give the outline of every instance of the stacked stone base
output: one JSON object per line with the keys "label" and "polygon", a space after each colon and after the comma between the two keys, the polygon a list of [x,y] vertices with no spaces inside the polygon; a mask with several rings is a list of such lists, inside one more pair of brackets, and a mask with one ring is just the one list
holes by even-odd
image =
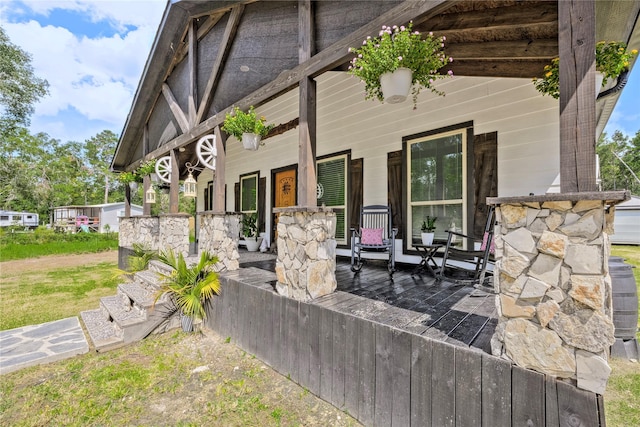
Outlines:
{"label": "stacked stone base", "polygon": [[488,203],[497,204],[496,247],[496,267],[494,273],[494,286],[497,293],[496,302],[499,312],[499,323],[492,341],[492,350],[494,355],[507,357],[520,366],[555,376],[577,380],[578,387],[603,394],[611,369],[607,363],[609,348],[615,341],[612,317],[611,281],[608,273],[609,237],[613,221],[613,208],[608,208],[612,201],[623,201],[625,192],[580,194],[573,195],[562,194],[516,198],[489,199]]}
{"label": "stacked stone base", "polygon": [[201,218],[198,242],[198,249],[199,253],[206,251],[217,256],[219,260],[219,271],[227,270],[228,271],[239,270],[239,258],[238,247],[240,227],[240,214],[228,213],[230,214],[207,212],[202,212]]}
{"label": "stacked stone base", "polygon": [[278,255],[276,263],[277,289],[279,294],[302,301],[307,301],[333,292],[337,286],[335,271],[336,266],[335,255],[336,242],[335,238],[336,224],[336,215],[329,209],[317,208],[282,208],[273,210],[280,214],[277,229],[277,251]]}

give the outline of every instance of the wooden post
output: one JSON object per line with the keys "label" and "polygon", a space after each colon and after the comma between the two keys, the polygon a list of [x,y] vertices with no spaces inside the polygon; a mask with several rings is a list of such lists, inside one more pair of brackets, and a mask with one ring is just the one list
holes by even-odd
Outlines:
{"label": "wooden post", "polygon": [[188,107],[188,119],[190,127],[195,126],[197,113],[196,109],[197,101],[197,48],[198,41],[197,36],[197,27],[196,20],[192,19],[189,26],[188,38],[189,44],[188,48],[189,82]]}
{"label": "wooden post", "polygon": [[217,152],[216,167],[214,178],[214,188],[213,211],[218,212],[225,212],[225,184],[226,186],[225,177],[226,151],[226,134],[220,131],[220,127],[216,126],[214,130],[216,138],[216,148]]}
{"label": "wooden post", "polygon": [[129,184],[125,184],[125,191],[124,212],[124,217],[128,219],[131,215],[131,191],[130,186]]}
{"label": "wooden post", "polygon": [[176,150],[171,150],[170,154],[171,162],[171,178],[169,198],[169,214],[177,214],[179,211],[179,169],[177,157]]}
{"label": "wooden post", "polygon": [[559,25],[560,83],[560,183],[561,193],[574,192],[597,191],[596,185],[595,126],[595,4],[594,0],[567,0],[558,2]]}
{"label": "wooden post", "polygon": [[[299,206],[312,207],[317,205],[316,192],[317,181],[316,175],[316,82],[312,77],[307,76],[299,82],[299,137],[298,202]],[[315,43],[314,36],[314,26],[312,4],[310,0],[299,0],[299,62],[303,63],[312,57]]]}
{"label": "wooden post", "polygon": [[151,204],[147,203],[146,200],[146,193],[147,191],[151,186],[152,185],[150,176],[148,175],[143,178],[143,191],[142,195],[143,199],[143,215],[148,216],[151,214]]}
{"label": "wooden post", "polygon": [[[151,214],[151,205],[146,202],[146,192],[150,187],[152,185],[150,176],[145,176],[143,179],[143,192],[142,196],[143,200],[143,215],[147,216]],[[149,144],[148,123],[146,123],[143,129],[143,156],[147,155],[149,151]]]}

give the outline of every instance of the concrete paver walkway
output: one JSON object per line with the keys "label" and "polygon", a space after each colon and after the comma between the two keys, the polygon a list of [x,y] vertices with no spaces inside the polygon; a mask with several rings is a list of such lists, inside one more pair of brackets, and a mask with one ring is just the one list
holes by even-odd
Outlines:
{"label": "concrete paver walkway", "polygon": [[25,367],[52,362],[88,352],[90,348],[77,316],[38,325],[26,326],[10,330],[0,331],[0,374],[5,374]]}

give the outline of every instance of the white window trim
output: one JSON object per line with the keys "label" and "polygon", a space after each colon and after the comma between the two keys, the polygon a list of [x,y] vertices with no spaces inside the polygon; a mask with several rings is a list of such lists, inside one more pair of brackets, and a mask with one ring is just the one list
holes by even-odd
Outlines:
{"label": "white window trim", "polygon": [[347,244],[349,240],[348,213],[347,205],[349,196],[348,191],[348,177],[349,169],[348,164],[349,156],[348,152],[343,154],[335,155],[336,156],[325,157],[316,161],[316,180],[318,179],[317,174],[319,164],[337,160],[341,158],[344,159],[344,169],[345,173],[344,186],[344,205],[334,205],[329,207],[337,209],[343,209],[345,218],[344,223],[344,239],[338,239],[336,235],[336,240],[337,244],[343,245]]}
{"label": "white window trim", "polygon": [[[255,173],[246,175],[240,177],[240,213],[257,213],[258,209],[258,190],[259,178],[258,173]],[[247,179],[255,179],[255,186],[256,190],[255,195],[255,203],[256,209],[252,210],[244,210],[242,205],[243,203],[243,181]]]}
{"label": "white window trim", "polygon": [[[408,241],[407,247],[414,250],[412,235],[413,213],[412,206],[432,206],[461,203],[462,216],[462,233],[466,233],[467,229],[467,214],[468,202],[465,196],[468,190],[467,171],[468,151],[467,128],[465,127],[446,132],[436,133],[422,137],[407,140],[407,165],[406,169],[407,197],[407,203],[406,207],[407,211],[406,238]],[[456,134],[460,134],[462,138],[462,193],[463,197],[460,199],[446,199],[434,201],[423,201],[411,202],[411,175],[412,153],[411,148],[412,144],[438,139]]]}

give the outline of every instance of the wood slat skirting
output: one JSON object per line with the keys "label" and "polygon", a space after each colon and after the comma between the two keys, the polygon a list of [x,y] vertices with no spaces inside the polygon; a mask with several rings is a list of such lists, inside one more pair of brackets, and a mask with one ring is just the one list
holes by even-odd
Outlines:
{"label": "wood slat skirting", "polygon": [[[269,278],[257,269],[241,269],[235,272],[221,274],[222,293],[208,305],[206,326],[262,360],[276,370],[338,408],[345,410],[366,425],[407,426],[558,426],[579,420],[578,425],[605,426],[601,397],[545,375],[515,366],[504,360],[479,351],[430,338],[386,324],[383,316],[376,321],[354,315],[362,298],[339,291],[307,304],[275,294]],[[387,322],[394,323],[394,316],[386,316]]]}

